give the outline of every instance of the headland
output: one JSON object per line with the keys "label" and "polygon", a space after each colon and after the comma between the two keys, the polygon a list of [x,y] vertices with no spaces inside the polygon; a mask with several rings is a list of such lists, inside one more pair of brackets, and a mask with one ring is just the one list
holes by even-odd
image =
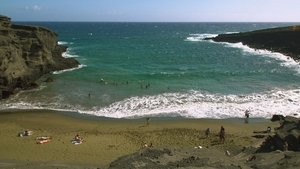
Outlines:
{"label": "headland", "polygon": [[300,47],[299,49],[300,41],[300,26],[290,26],[288,27],[272,28],[268,29],[258,30],[249,32],[245,32],[229,34],[221,34],[216,37],[212,38],[206,38],[206,40],[212,40],[216,42],[243,43],[243,44],[255,49],[263,49],[284,54],[293,58],[294,60],[299,61],[300,59]]}
{"label": "headland", "polygon": [[66,58],[62,57],[62,53],[66,51],[67,47],[66,46],[58,45],[57,40],[57,34],[46,28],[34,26],[18,25],[12,23],[10,18],[0,15],[0,99],[8,98],[12,94],[16,93],[19,91],[34,88],[39,85],[35,82],[42,76],[51,72],[61,70],[77,67],[80,64],[73,58]]}

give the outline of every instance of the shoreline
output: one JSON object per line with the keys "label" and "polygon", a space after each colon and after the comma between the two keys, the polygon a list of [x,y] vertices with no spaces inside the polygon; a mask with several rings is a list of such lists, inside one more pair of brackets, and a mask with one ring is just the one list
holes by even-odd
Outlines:
{"label": "shoreline", "polygon": [[[63,111],[59,110],[43,109],[17,109],[13,108],[15,109],[8,109],[0,110],[0,115],[3,114],[8,114],[29,113],[51,113],[58,114],[79,119],[95,121],[103,121],[101,120],[110,121],[126,120],[139,121],[145,121],[146,118],[149,117],[154,120],[159,121],[167,121],[186,120],[214,120],[218,121],[218,120],[234,122],[235,123],[244,123],[244,118],[235,117],[229,118],[191,118],[180,116],[144,116],[133,118],[117,118],[102,116],[98,116],[90,114],[81,113],[73,111]],[[252,117],[254,118],[251,118],[252,123],[258,123],[269,122],[271,118],[256,117]]]}

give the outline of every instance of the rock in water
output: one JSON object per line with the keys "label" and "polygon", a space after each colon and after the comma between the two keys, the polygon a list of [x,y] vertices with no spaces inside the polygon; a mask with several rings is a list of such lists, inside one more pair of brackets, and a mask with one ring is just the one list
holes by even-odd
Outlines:
{"label": "rock in water", "polygon": [[77,67],[80,64],[74,58],[63,58],[62,53],[66,51],[67,47],[63,46],[57,44],[57,34],[45,28],[32,26],[16,25],[11,23],[11,19],[5,16],[0,16],[0,99],[7,98],[17,90],[32,88],[35,81],[45,74],[55,71]]}

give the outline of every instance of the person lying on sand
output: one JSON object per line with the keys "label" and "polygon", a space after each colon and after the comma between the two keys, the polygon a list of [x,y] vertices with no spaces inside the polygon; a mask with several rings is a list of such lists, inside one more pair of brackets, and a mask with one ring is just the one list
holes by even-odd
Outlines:
{"label": "person lying on sand", "polygon": [[33,131],[27,129],[24,131],[19,133],[19,137],[29,136],[33,134]]}
{"label": "person lying on sand", "polygon": [[74,140],[77,140],[75,141],[80,140],[81,140],[81,136],[80,138],[79,134],[76,134],[74,138]]}
{"label": "person lying on sand", "polygon": [[71,142],[74,144],[80,144],[84,142],[82,141],[84,141],[82,137],[79,136],[79,134],[76,134],[74,138]]}
{"label": "person lying on sand", "polygon": [[40,136],[42,137],[37,137],[36,140],[37,145],[38,144],[42,144],[49,143],[51,141],[51,137],[45,136]]}

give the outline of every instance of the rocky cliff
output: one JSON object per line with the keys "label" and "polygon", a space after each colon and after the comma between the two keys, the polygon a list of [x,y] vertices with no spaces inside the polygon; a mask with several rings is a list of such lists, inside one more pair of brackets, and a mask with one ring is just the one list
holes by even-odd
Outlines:
{"label": "rocky cliff", "polygon": [[296,60],[300,60],[300,26],[292,26],[288,27],[276,28],[260,30],[249,32],[238,33],[232,34],[221,34],[214,38],[208,38],[206,39],[211,39],[217,42],[224,42],[235,43],[242,42],[243,44],[255,49],[266,49],[274,52],[278,52],[286,55],[291,57]]}
{"label": "rocky cliff", "polygon": [[15,92],[21,89],[27,89],[36,86],[35,81],[43,75],[54,71],[77,67],[79,63],[75,60],[70,58],[63,58],[62,53],[66,51],[66,47],[57,44],[57,34],[45,28],[39,27],[18,25],[12,24],[10,18],[0,15],[0,99],[6,98]]}

